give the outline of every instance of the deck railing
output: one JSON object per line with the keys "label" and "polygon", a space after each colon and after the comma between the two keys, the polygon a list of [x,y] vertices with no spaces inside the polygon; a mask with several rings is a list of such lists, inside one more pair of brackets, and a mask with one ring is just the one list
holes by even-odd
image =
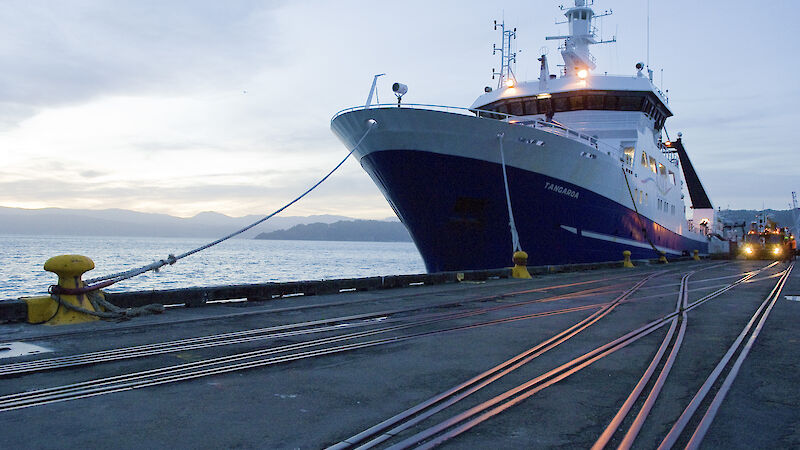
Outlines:
{"label": "deck railing", "polygon": [[504,121],[510,123],[540,129],[549,133],[575,140],[590,145],[596,149],[598,149],[601,142],[595,137],[587,135],[557,123],[549,122],[539,119],[535,119],[521,120],[521,117],[495,111],[468,108],[442,105],[426,104],[407,104],[382,104],[370,105],[369,107],[361,106],[350,107],[337,112],[332,118],[331,121],[343,114],[357,110],[368,109],[404,108],[433,110],[491,119]]}
{"label": "deck railing", "polygon": [[421,104],[403,103],[399,105],[394,103],[380,104],[371,105],[367,107],[363,106],[356,106],[344,109],[338,112],[332,117],[331,121],[343,114],[354,111],[364,109],[374,109],[397,108],[426,109],[460,114],[472,116],[477,116],[485,117],[491,115],[495,115],[500,116],[502,120],[513,117],[513,115],[492,111],[452,106],[428,104]]}

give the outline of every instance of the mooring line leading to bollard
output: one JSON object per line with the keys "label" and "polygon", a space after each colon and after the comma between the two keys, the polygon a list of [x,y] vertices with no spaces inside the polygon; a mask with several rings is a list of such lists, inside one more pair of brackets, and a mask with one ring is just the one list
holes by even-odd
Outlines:
{"label": "mooring line leading to bollard", "polygon": [[518,233],[516,228],[510,197],[504,152],[503,143],[504,133],[498,133],[497,136],[499,144],[504,187],[509,219],[509,223],[512,240],[512,252],[516,252],[521,250]]}
{"label": "mooring line leading to bollard", "polygon": [[[338,170],[357,149],[373,128],[377,127],[377,121],[371,119],[367,121],[368,126],[365,132],[352,149],[337,165],[322,178],[300,195],[272,213],[243,228],[216,240],[176,256],[171,254],[166,258],[138,268],[113,274],[91,279],[84,281],[89,285],[76,290],[73,294],[83,293],[93,291],[141,274],[158,269],[166,265],[171,265],[186,257],[216,245],[222,242],[245,232],[275,216],[303,198],[325,181],[337,170]],[[99,283],[95,285],[90,285],[93,283]]]}

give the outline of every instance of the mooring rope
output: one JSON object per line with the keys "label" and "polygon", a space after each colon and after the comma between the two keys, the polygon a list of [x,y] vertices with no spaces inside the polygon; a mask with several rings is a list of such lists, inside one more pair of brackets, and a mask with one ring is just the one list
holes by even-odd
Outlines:
{"label": "mooring rope", "polygon": [[521,250],[520,242],[513,215],[510,197],[504,154],[503,143],[504,133],[497,133],[499,144],[503,177],[509,220],[509,224],[511,232],[513,252],[516,252]]}
{"label": "mooring rope", "polygon": [[82,292],[87,292],[99,289],[150,271],[156,271],[160,268],[166,265],[171,265],[188,256],[209,248],[249,230],[275,216],[303,198],[325,181],[338,169],[342,166],[361,144],[370,132],[378,123],[371,118],[368,122],[368,128],[364,134],[346,156],[329,172],[322,178],[300,195],[272,213],[241,229],[219,239],[176,256],[171,253],[166,259],[162,259],[141,267],[134,269],[91,279],[84,281],[88,284],[99,283],[78,289]]}
{"label": "mooring rope", "polygon": [[114,320],[121,321],[144,315],[163,313],[165,309],[163,305],[159,304],[151,304],[140,307],[122,308],[116,306],[105,300],[102,294],[95,291],[91,291],[86,294],[89,301],[94,309],[90,310],[63,300],[58,294],[51,294],[51,298],[57,302],[58,306],[54,315],[45,322],[53,319],[58,312],[58,308],[63,307],[73,311],[107,320]]}
{"label": "mooring rope", "polygon": [[665,256],[665,252],[658,250],[648,235],[647,230],[641,218],[641,215],[638,210],[629,182],[625,168],[621,168],[632,203],[640,226],[645,238],[651,246],[654,251],[660,256]]}

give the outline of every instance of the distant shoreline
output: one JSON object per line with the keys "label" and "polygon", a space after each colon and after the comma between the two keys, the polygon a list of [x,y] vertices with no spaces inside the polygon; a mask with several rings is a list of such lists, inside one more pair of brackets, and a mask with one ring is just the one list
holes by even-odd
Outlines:
{"label": "distant shoreline", "polygon": [[[0,235],[37,236],[41,237],[54,236],[146,237],[214,239],[225,236],[262,218],[256,215],[233,217],[213,212],[204,212],[188,218],[118,209],[94,210],[50,208],[32,209],[0,207]],[[410,237],[402,224],[395,218],[380,220],[360,220],[345,216],[325,215],[308,216],[277,216],[236,237],[240,239],[302,240],[337,241],[412,242]],[[729,224],[745,222],[748,227],[760,210],[721,210],[716,214]],[[794,221],[792,209],[778,210],[766,209],[766,214],[774,218],[780,226],[792,226]],[[315,225],[310,228],[291,229],[299,225]],[[338,222],[342,224],[329,227]]]}
{"label": "distant shoreline", "polygon": [[[36,236],[111,236],[134,237],[177,237],[215,239],[229,234],[255,222],[264,216],[255,215],[232,217],[213,212],[204,212],[188,218],[118,209],[95,210],[50,208],[32,209],[0,207],[0,234]],[[287,229],[299,224],[326,223],[355,219],[346,216],[326,215],[307,216],[277,216],[236,237],[250,239],[261,233]]]}
{"label": "distant shoreline", "polygon": [[388,222],[369,220],[351,220],[349,221],[339,221],[329,224],[323,223],[299,224],[285,230],[278,230],[260,234],[254,239],[263,240],[296,240],[329,241],[372,242],[412,242],[411,238],[403,224],[396,222]]}

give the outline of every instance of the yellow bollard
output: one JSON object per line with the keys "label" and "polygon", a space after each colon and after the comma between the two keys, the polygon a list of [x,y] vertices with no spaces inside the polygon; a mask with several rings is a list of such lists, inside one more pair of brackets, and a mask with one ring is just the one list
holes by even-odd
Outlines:
{"label": "yellow bollard", "polygon": [[[50,325],[58,325],[98,320],[98,317],[93,316],[69,309],[61,305],[53,297],[32,297],[24,299],[28,306],[28,323],[46,323]],[[58,287],[66,289],[76,289],[86,286],[81,279],[82,274],[94,268],[94,263],[90,258],[79,255],[61,255],[48,259],[44,265],[44,270],[58,274]],[[68,294],[59,294],[60,301],[91,311],[96,310],[85,294],[72,295]]]}
{"label": "yellow bollard", "polygon": [[699,261],[701,260],[699,256],[699,250],[695,249],[693,252],[694,255],[693,258],[695,261]]}
{"label": "yellow bollard", "polygon": [[631,256],[631,252],[627,250],[626,250],[624,251],[623,252],[623,267],[626,268],[631,268],[635,267],[632,263],[630,258]]}
{"label": "yellow bollard", "polygon": [[512,269],[512,278],[517,278],[528,279],[532,278],[527,269],[527,264],[528,254],[521,250],[514,253],[512,259],[515,265]]}
{"label": "yellow bollard", "polygon": [[659,258],[658,262],[663,264],[667,264],[668,262],[667,257],[666,259],[665,253],[662,252],[660,257]]}

